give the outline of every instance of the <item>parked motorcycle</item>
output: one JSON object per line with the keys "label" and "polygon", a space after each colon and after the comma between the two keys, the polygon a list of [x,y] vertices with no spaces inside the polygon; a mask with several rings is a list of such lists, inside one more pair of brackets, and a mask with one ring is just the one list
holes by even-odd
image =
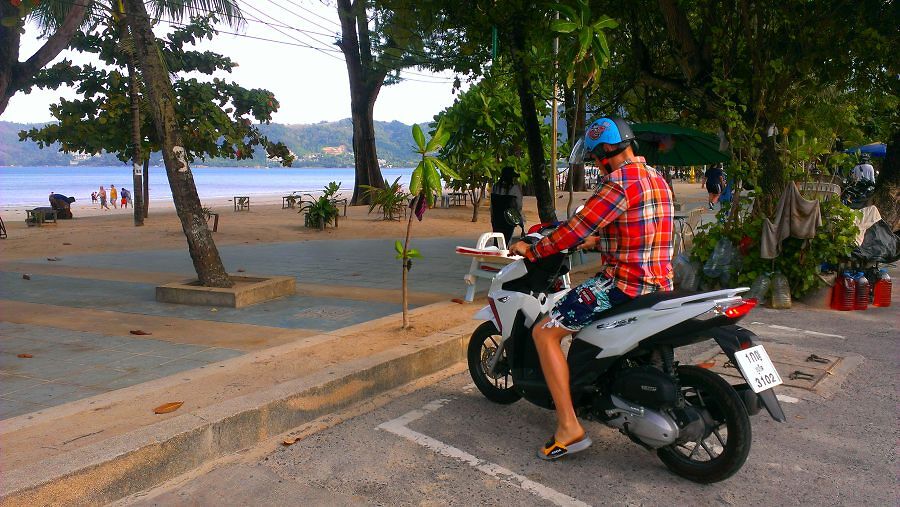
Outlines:
{"label": "parked motorcycle", "polygon": [[867,179],[862,179],[854,183],[848,179],[844,181],[842,186],[843,190],[841,193],[841,202],[852,209],[861,209],[869,205],[871,199],[874,194],[875,188],[875,184]]}
{"label": "parked motorcycle", "polygon": [[[750,452],[752,437],[749,415],[756,415],[764,406],[775,421],[785,422],[785,416],[772,388],[783,382],[755,334],[736,325],[756,304],[756,300],[738,297],[749,288],[736,288],[703,293],[661,292],[643,296],[604,312],[599,320],[574,334],[567,356],[573,401],[579,417],[600,422],[617,429],[644,448],[655,451],[664,464],[676,474],[701,484],[725,480],[740,470]],[[532,263],[521,258],[501,269],[493,279],[488,296],[489,304],[474,317],[485,321],[472,333],[467,350],[468,367],[475,385],[486,398],[500,404],[512,404],[521,398],[549,410],[554,405],[542,373],[531,329],[568,290],[547,292],[565,271],[565,252]],[[677,364],[673,349],[711,339],[715,340],[747,381],[734,387],[717,374],[700,366]],[[540,240],[542,234],[530,234],[524,238],[530,243]]]}

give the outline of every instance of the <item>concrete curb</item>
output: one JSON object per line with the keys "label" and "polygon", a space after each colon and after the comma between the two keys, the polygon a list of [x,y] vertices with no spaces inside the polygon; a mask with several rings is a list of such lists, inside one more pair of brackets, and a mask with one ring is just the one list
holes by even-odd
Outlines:
{"label": "concrete curb", "polygon": [[283,383],[123,434],[94,445],[78,449],[14,470],[5,470],[0,488],[0,505],[71,505],[104,504],[150,488],[199,466],[203,463],[246,448],[322,416],[349,406],[465,360],[466,341],[474,325],[465,324],[371,356],[340,364],[306,377]]}

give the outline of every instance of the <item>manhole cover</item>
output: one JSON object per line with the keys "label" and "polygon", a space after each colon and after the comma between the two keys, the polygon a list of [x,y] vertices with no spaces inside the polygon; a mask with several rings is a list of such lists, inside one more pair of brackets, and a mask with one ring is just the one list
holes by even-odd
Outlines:
{"label": "manhole cover", "polygon": [[351,318],[354,312],[352,309],[338,306],[326,306],[328,305],[308,308],[294,314],[295,317],[304,318],[322,319],[336,321],[342,321]]}
{"label": "manhole cover", "polygon": [[[765,348],[770,358],[781,376],[785,386],[814,391],[821,382],[835,374],[845,358],[837,355],[803,349],[788,345],[771,343],[764,343]],[[709,368],[724,377],[731,383],[740,383],[744,381],[738,369],[728,359],[721,349],[716,348],[700,356],[694,363],[715,363]]]}

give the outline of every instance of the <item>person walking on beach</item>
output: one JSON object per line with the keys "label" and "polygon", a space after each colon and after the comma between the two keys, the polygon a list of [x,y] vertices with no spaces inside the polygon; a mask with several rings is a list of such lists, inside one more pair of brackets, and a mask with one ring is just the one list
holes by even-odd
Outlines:
{"label": "person walking on beach", "polygon": [[98,194],[100,201],[100,209],[104,209],[108,210],[110,209],[107,204],[107,196],[105,188],[101,185],[98,192]]}
{"label": "person walking on beach", "polygon": [[705,173],[702,179],[701,188],[705,186],[709,195],[708,200],[708,208],[713,211],[714,205],[718,202],[721,194],[725,186],[725,181],[723,169],[723,165],[720,163],[710,167]]}
{"label": "person walking on beach", "polygon": [[123,187],[120,192],[121,196],[121,207],[124,209],[128,207],[131,202],[131,195],[128,189]]}
{"label": "person walking on beach", "polygon": [[96,204],[98,202],[98,198],[96,190],[94,193],[93,191],[91,195],[92,203],[92,204]]}
{"label": "person walking on beach", "polygon": [[118,198],[117,191],[114,185],[110,185],[110,201],[113,207],[116,208],[118,207]]}

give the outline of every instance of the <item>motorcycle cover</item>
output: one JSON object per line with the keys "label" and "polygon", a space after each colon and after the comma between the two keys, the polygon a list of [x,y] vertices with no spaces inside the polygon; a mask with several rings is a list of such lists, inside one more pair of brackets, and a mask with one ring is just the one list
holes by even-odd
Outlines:
{"label": "motorcycle cover", "polygon": [[896,261],[900,258],[900,238],[891,231],[890,227],[884,220],[880,220],[866,230],[864,239],[861,245],[853,250],[852,254],[854,258],[864,262],[871,262],[888,263]]}

